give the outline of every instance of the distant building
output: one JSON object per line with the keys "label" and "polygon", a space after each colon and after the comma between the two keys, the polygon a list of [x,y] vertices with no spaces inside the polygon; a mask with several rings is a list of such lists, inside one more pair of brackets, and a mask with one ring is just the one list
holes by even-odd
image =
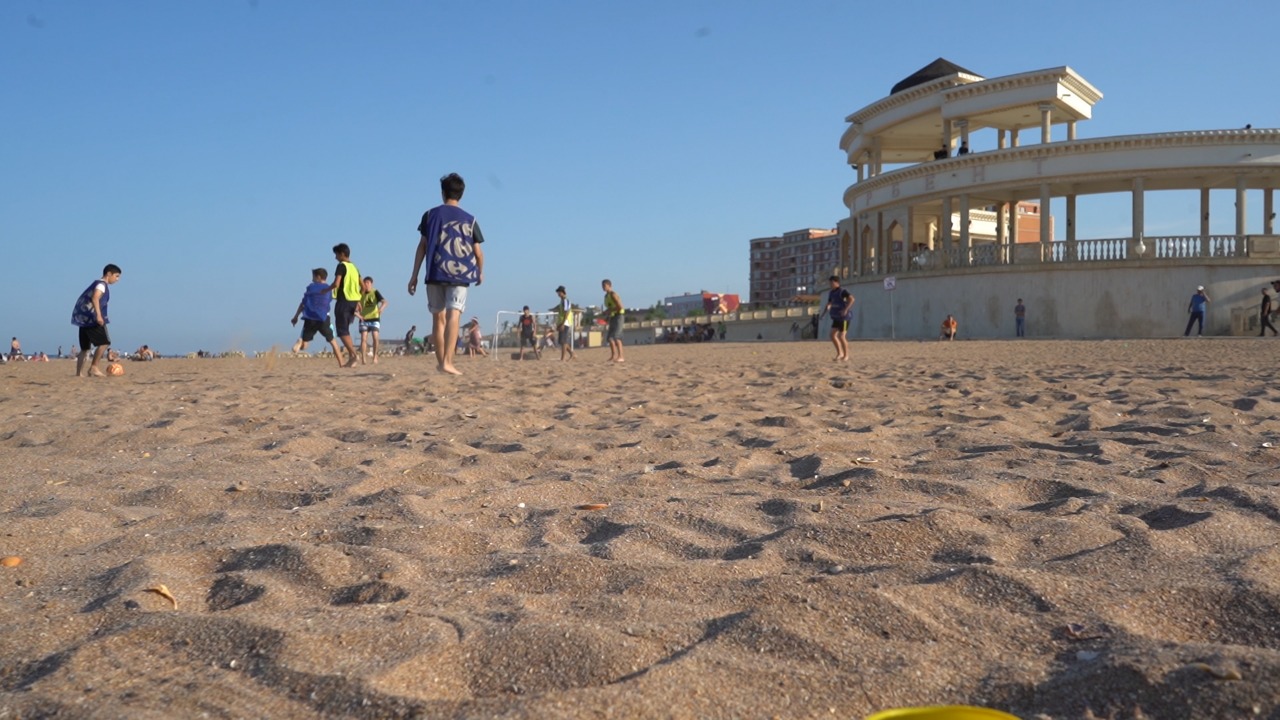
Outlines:
{"label": "distant building", "polygon": [[838,237],[835,230],[809,228],[788,232],[780,237],[757,238],[750,241],[750,302],[754,305],[781,305],[789,302],[797,295],[821,293],[826,287],[826,280],[833,274],[840,274]]}
{"label": "distant building", "polygon": [[706,291],[701,291],[697,293],[687,293],[676,296],[670,296],[663,299],[662,304],[668,318],[686,317],[693,311],[705,312],[703,298]]}

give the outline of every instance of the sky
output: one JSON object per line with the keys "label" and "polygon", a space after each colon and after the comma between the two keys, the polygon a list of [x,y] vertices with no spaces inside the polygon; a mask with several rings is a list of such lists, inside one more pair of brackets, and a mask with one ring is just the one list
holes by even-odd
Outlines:
{"label": "sky", "polygon": [[[0,307],[0,336],[18,336],[26,351],[67,352],[77,339],[69,316],[76,297],[112,262],[125,271],[111,293],[110,328],[115,348],[130,351],[145,343],[163,353],[287,348],[298,336],[289,322],[315,266],[333,271],[332,245],[349,243],[353,260],[389,300],[382,331],[388,339],[431,326],[423,292],[407,295],[420,215],[439,202],[439,177],[455,171],[468,181],[462,205],[476,216],[485,234],[485,282],[472,290],[466,312],[491,332],[497,311],[552,307],[559,284],[578,305],[601,304],[600,279],[610,278],[628,307],[648,307],[668,296],[704,290],[748,296],[748,240],[805,228],[833,228],[847,213],[841,195],[856,177],[838,146],[846,116],[887,95],[891,86],[940,56],[988,78],[1068,64],[1105,94],[1079,138],[1167,131],[1280,126],[1273,29],[1280,23],[1280,4],[1262,0],[1213,4],[1173,0],[1159,4],[1085,0],[1068,3],[653,0],[630,3],[593,0],[474,0],[467,2],[295,0],[6,0],[0,4],[0,237],[11,295]],[[1128,235],[1128,199],[1080,203],[1080,238]],[[1197,233],[1195,198],[1147,198],[1148,233]]]}

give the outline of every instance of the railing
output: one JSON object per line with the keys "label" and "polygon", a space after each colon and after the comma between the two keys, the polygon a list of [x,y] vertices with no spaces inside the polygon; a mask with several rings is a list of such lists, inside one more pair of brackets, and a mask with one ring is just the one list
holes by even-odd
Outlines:
{"label": "railing", "polygon": [[1179,260],[1245,258],[1250,256],[1250,240],[1248,236],[1223,235],[1146,237],[1137,242],[1130,238],[1108,238],[1071,241],[1055,241],[1042,248],[1038,243],[1019,243],[1010,247],[994,243],[980,243],[971,247],[967,254],[956,242],[946,249],[914,251],[909,258],[904,269],[902,254],[895,252],[888,257],[889,273],[878,271],[874,259],[864,260],[862,274],[866,276],[942,270],[949,267],[998,266],[1012,264],[1111,262],[1131,260]]}

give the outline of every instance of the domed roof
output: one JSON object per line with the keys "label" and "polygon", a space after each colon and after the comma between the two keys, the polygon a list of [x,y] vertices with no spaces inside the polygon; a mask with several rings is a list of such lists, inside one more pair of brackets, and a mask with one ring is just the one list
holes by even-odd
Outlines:
{"label": "domed roof", "polygon": [[890,94],[894,94],[900,91],[959,73],[982,77],[978,74],[957,65],[943,58],[939,58],[932,62],[896,84],[892,88]]}

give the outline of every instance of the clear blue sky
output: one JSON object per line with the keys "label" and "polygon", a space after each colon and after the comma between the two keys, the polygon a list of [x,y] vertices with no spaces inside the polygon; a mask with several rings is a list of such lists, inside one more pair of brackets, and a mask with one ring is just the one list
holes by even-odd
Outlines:
{"label": "clear blue sky", "polygon": [[[837,147],[846,115],[885,95],[893,84],[940,56],[987,77],[1071,65],[1106,95],[1079,137],[1177,130],[1280,126],[1275,47],[1280,6],[1273,2],[1125,2],[968,3],[733,0],[386,2],[304,0],[7,0],[0,4],[0,225],[9,296],[0,307],[0,337],[19,336],[28,351],[69,349],[76,339],[69,318],[73,300],[109,261],[125,269],[111,299],[112,339],[124,351],[146,342],[164,353],[288,346],[297,334],[288,323],[314,266],[333,267],[331,245],[350,243],[354,260],[391,301],[383,328],[389,338],[430,324],[423,297],[406,295],[420,213],[439,202],[438,178],[454,170],[469,181],[463,205],[478,216],[486,237],[486,283],[472,293],[467,314],[479,316],[489,332],[497,309],[549,308],[561,283],[581,305],[600,303],[599,280],[610,276],[628,306],[644,306],[685,291],[748,292],[748,239],[806,227],[833,227],[846,212],[840,196],[855,176]],[[1129,219],[1124,205],[1080,218],[1081,237],[1126,235]],[[1148,200],[1150,223],[1159,224],[1160,203]]]}

